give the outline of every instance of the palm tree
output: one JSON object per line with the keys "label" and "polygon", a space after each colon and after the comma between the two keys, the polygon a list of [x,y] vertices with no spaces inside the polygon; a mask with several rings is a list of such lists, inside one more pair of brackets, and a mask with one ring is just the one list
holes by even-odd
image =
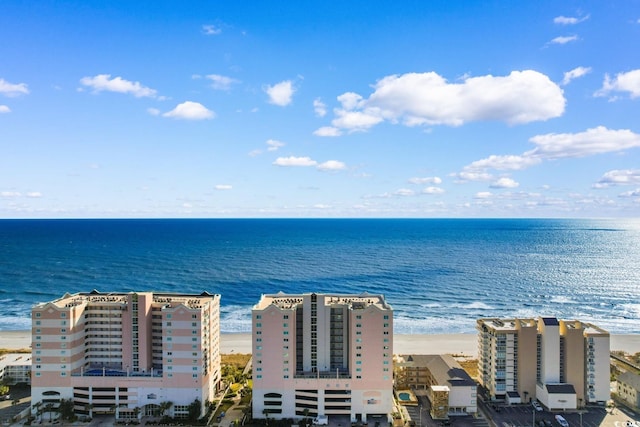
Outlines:
{"label": "palm tree", "polygon": [[173,402],[169,401],[164,401],[159,404],[159,409],[161,417],[162,416],[164,416],[167,411],[173,406]]}

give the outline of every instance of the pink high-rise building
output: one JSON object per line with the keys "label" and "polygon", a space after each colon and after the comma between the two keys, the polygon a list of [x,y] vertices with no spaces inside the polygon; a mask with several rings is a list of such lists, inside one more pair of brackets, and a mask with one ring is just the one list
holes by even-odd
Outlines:
{"label": "pink high-rise building", "polygon": [[161,408],[166,410],[167,402],[173,403],[165,414],[178,417],[187,416],[189,404],[199,400],[203,412],[207,401],[212,400],[220,380],[219,325],[220,296],[204,293],[196,295],[143,292],[117,293],[102,293],[93,291],[89,293],[67,294],[56,300],[36,305],[32,310],[32,408],[42,410],[49,404],[57,405],[63,399],[72,399],[77,414],[90,416],[102,413],[115,414],[117,418],[133,418],[145,415],[158,415]]}
{"label": "pink high-rise building", "polygon": [[280,294],[264,295],[252,311],[253,384],[253,418],[289,418],[318,417],[320,421],[332,416],[349,417],[351,421],[365,421],[372,416],[382,416],[385,421],[392,411],[393,389],[393,311],[381,295],[360,294],[356,295],[332,294]]}

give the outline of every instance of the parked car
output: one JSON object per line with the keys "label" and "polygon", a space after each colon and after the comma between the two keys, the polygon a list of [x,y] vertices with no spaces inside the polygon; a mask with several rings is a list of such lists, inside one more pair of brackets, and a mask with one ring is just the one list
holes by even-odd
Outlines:
{"label": "parked car", "polygon": [[536,409],[535,410],[540,412],[544,410],[537,400],[533,400],[532,402],[532,406]]}
{"label": "parked car", "polygon": [[557,423],[562,427],[569,427],[569,423],[566,420],[562,415],[556,415],[555,418]]}

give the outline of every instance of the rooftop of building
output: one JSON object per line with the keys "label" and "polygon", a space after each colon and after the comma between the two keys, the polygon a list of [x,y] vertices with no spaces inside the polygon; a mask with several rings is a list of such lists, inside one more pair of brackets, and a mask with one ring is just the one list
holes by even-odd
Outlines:
{"label": "rooftop of building", "polygon": [[562,321],[567,328],[568,329],[580,329],[583,331],[583,335],[588,336],[609,336],[609,332],[595,325],[576,320],[570,321]]}
{"label": "rooftop of building", "polygon": [[485,327],[492,330],[505,332],[510,331],[516,331],[518,325],[521,327],[532,327],[536,325],[535,319],[524,319],[510,318],[506,319],[494,318],[477,319],[478,327]]}
{"label": "rooftop of building", "polygon": [[127,304],[130,295],[134,294],[143,295],[143,294],[152,295],[154,303],[165,304],[171,306],[181,304],[191,308],[200,308],[204,300],[219,297],[219,295],[209,293],[205,291],[200,294],[165,293],[149,292],[112,292],[104,293],[94,289],[90,292],[81,292],[73,294],[67,293],[60,298],[49,302],[39,303],[35,307],[43,306],[47,304],[52,304],[61,308],[67,308],[83,304],[98,304],[102,303],[113,304]]}
{"label": "rooftop of building", "polygon": [[609,332],[595,325],[577,320],[559,320],[554,317],[540,317],[536,319],[532,318],[519,319],[521,318],[482,318],[477,320],[477,326],[480,331],[484,329],[497,332],[515,332],[518,328],[536,327],[539,320],[547,326],[558,326],[562,323],[568,329],[582,329],[585,336],[609,336]]}
{"label": "rooftop of building", "polygon": [[439,385],[445,385],[450,387],[463,386],[471,386],[476,385],[474,381],[469,375],[452,356],[447,354],[443,355],[422,355],[413,354],[409,355],[400,355],[396,357],[396,364],[401,367],[412,368],[427,368],[431,374]]}
{"label": "rooftop of building", "polygon": [[390,310],[391,306],[385,302],[384,295],[374,295],[366,292],[359,294],[326,294],[314,293],[292,294],[287,294],[280,292],[276,294],[263,294],[259,302],[252,308],[260,310],[265,308],[271,305],[275,305],[282,309],[293,309],[304,303],[305,299],[310,299],[314,294],[318,302],[325,306],[338,305],[347,306],[352,309],[363,309],[369,306],[374,305],[385,310]]}
{"label": "rooftop of building", "polygon": [[626,384],[630,386],[636,390],[640,390],[640,375],[632,372],[627,371],[620,374],[617,378],[618,382]]}
{"label": "rooftop of building", "polygon": [[10,366],[30,366],[32,363],[32,357],[30,353],[7,353],[0,356],[0,371]]}

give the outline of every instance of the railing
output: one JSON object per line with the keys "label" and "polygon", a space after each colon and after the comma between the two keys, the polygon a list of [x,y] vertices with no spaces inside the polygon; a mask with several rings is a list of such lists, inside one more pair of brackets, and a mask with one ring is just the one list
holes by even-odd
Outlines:
{"label": "railing", "polygon": [[315,378],[324,379],[351,379],[351,375],[349,372],[341,371],[333,371],[311,372],[307,371],[305,372],[296,372],[294,377],[297,378],[311,379]]}

